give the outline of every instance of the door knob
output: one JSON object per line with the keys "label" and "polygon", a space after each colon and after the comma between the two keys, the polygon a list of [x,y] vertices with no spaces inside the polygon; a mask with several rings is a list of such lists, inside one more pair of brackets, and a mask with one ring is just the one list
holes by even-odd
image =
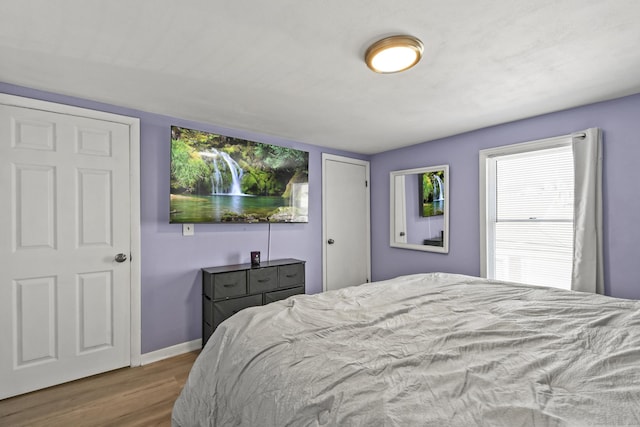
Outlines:
{"label": "door knob", "polygon": [[328,242],[326,243],[330,244],[330,245],[335,243],[334,239],[328,239]]}
{"label": "door knob", "polygon": [[123,253],[120,253],[115,256],[115,261],[119,263],[121,263],[127,260],[127,255]]}

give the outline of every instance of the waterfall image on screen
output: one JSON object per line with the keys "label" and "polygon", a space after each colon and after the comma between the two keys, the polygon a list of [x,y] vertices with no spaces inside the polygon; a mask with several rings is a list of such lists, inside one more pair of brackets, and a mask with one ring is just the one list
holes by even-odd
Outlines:
{"label": "waterfall image on screen", "polygon": [[444,170],[440,170],[419,175],[420,184],[419,187],[420,193],[419,198],[420,202],[419,209],[419,215],[422,217],[427,217],[443,215],[445,199],[444,189],[445,189],[444,183],[445,175]]}
{"label": "waterfall image on screen", "polygon": [[170,216],[170,223],[215,223],[308,222],[308,164],[309,152],[231,137],[213,133],[172,126],[171,133]]}

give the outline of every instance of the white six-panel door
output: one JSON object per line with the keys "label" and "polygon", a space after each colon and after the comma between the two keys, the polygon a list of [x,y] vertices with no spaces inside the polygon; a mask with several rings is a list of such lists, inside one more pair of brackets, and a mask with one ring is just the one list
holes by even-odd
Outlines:
{"label": "white six-panel door", "polygon": [[[130,251],[129,127],[125,124],[0,104],[0,399],[124,366],[130,365]],[[118,263],[115,258],[120,252],[128,258]]]}

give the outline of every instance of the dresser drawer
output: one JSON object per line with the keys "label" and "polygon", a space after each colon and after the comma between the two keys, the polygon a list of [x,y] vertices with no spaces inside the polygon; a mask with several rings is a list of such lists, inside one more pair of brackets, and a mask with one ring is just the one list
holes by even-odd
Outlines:
{"label": "dresser drawer", "polygon": [[247,295],[247,280],[245,271],[238,271],[236,272],[232,272],[213,274],[211,276],[211,294],[208,293],[205,285],[205,295],[206,295],[215,300],[243,295]]}
{"label": "dresser drawer", "polygon": [[268,267],[249,270],[249,294],[259,293],[275,289],[278,287],[278,267]]}
{"label": "dresser drawer", "polygon": [[226,300],[213,303],[213,327],[214,329],[225,320],[241,310],[253,306],[258,306],[262,305],[262,295],[252,295],[243,297]]}
{"label": "dresser drawer", "polygon": [[305,283],[305,277],[304,264],[293,264],[287,265],[279,266],[279,287],[281,288],[302,285]]}
{"label": "dresser drawer", "polygon": [[202,329],[202,344],[203,348],[204,346],[209,339],[210,337],[213,333],[213,326],[203,322]]}
{"label": "dresser drawer", "polygon": [[264,303],[267,304],[275,301],[282,300],[294,295],[303,294],[304,292],[304,286],[292,288],[265,293],[265,299]]}
{"label": "dresser drawer", "polygon": [[202,306],[203,314],[202,312],[203,317],[203,321],[209,325],[213,325],[213,303],[210,299],[206,298],[203,298],[203,308]]}

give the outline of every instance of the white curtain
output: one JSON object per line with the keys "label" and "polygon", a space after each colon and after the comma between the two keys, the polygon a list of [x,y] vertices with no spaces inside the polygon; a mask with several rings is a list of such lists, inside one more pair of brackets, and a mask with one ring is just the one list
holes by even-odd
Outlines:
{"label": "white curtain", "polygon": [[572,135],[575,180],[574,195],[574,250],[571,286],[573,290],[603,294],[604,288],[602,238],[602,135],[600,129],[592,128]]}

